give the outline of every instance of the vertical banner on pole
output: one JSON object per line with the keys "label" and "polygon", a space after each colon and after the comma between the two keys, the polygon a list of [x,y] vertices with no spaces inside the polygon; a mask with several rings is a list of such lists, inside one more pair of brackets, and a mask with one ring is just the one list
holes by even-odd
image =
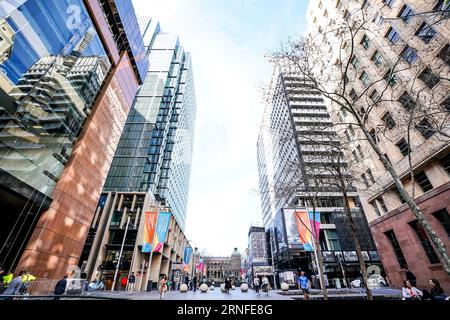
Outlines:
{"label": "vertical banner on pole", "polygon": [[156,252],[161,252],[162,249],[165,241],[166,240],[169,227],[170,226],[171,214],[170,212],[160,212],[158,216],[154,238],[153,245],[153,251]]}
{"label": "vertical banner on pole", "polygon": [[143,253],[151,253],[152,251],[152,244],[155,232],[158,214],[157,212],[145,212],[144,221],[143,239],[143,243],[141,251]]}
{"label": "vertical banner on pole", "polygon": [[184,263],[183,270],[185,272],[189,272],[190,270],[190,265],[192,257],[192,253],[193,251],[191,247],[185,247],[184,251],[183,262]]}
{"label": "vertical banner on pole", "polygon": [[311,226],[311,231],[314,232],[314,236],[318,238],[316,239],[319,239],[320,231],[320,213],[318,212],[309,211],[309,215]]}
{"label": "vertical banner on pole", "polygon": [[303,245],[305,251],[310,251],[310,252],[314,251],[314,242],[313,237],[311,233],[311,222],[310,217],[307,211],[306,210],[302,210],[300,211],[296,211],[295,214],[296,219],[296,223],[300,238],[300,240]]}

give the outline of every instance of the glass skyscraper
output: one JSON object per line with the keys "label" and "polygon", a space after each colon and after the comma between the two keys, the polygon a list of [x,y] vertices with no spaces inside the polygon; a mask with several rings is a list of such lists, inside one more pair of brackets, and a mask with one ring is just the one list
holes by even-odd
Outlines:
{"label": "glass skyscraper", "polygon": [[189,185],[196,107],[195,92],[190,54],[180,45],[178,36],[161,32],[159,24],[140,19],[144,40],[149,52],[149,67],[146,79],[137,94],[132,108],[129,114],[104,187],[104,192],[113,191],[151,191],[159,201],[170,207],[179,223],[184,229]]}
{"label": "glass skyscraper", "polygon": [[66,0],[1,0],[0,8],[0,208],[9,208],[2,211],[2,222],[0,228],[0,266],[8,270],[14,268],[28,270],[39,277],[60,278],[68,266],[77,263],[111,162],[127,115],[138,87],[147,75],[148,61],[135,14],[130,1]]}

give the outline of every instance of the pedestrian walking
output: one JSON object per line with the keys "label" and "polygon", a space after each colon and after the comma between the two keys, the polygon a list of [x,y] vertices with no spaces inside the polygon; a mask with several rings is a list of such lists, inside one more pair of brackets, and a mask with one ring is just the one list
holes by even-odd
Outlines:
{"label": "pedestrian walking", "polygon": [[25,273],[25,271],[21,271],[17,277],[13,278],[13,279],[9,284],[2,294],[3,295],[19,295],[21,291],[23,284],[22,277]]}
{"label": "pedestrian walking", "polygon": [[404,283],[404,285],[402,289],[403,300],[421,300],[423,295],[423,293],[414,286],[411,284],[409,280],[405,280]]}
{"label": "pedestrian walking", "polygon": [[161,278],[159,285],[160,296],[160,300],[163,300],[165,291],[167,290],[167,278],[164,274]]}
{"label": "pedestrian walking", "polygon": [[256,275],[253,280],[253,284],[254,288],[255,291],[258,296],[260,295],[260,281],[258,277]]}
{"label": "pedestrian walking", "polygon": [[167,284],[166,282],[168,291],[172,290],[171,289],[172,283],[170,280],[167,280]]}
{"label": "pedestrian walking", "polygon": [[196,292],[197,286],[197,277],[195,274],[192,281],[192,291],[195,292]]}
{"label": "pedestrian walking", "polygon": [[407,279],[414,288],[416,285],[416,277],[408,268],[404,268],[405,271],[406,281]]}
{"label": "pedestrian walking", "polygon": [[228,276],[225,280],[225,289],[228,294],[229,292],[229,290],[232,289],[231,279]]}
{"label": "pedestrian walking", "polygon": [[[54,295],[62,295],[66,292],[67,282],[68,275],[66,274],[65,276],[56,283],[54,290]],[[59,300],[59,297],[55,297],[55,300]]]}
{"label": "pedestrian walking", "polygon": [[267,296],[269,293],[269,281],[267,277],[268,276],[264,276],[262,279],[262,291],[266,293]]}
{"label": "pedestrian walking", "polygon": [[300,275],[297,279],[299,287],[301,290],[304,296],[305,301],[306,300],[309,300],[309,281],[307,277],[305,276],[305,272],[301,270]]}
{"label": "pedestrian walking", "polygon": [[136,278],[135,274],[134,273],[133,271],[130,276],[128,278],[128,286],[129,294],[131,295],[135,288]]}

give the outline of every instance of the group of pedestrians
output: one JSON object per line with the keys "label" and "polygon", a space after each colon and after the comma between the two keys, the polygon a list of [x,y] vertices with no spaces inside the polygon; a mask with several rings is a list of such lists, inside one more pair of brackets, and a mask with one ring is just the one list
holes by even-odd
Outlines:
{"label": "group of pedestrians", "polygon": [[253,280],[253,285],[255,292],[259,297],[260,293],[260,289],[261,290],[268,295],[269,293],[269,289],[270,285],[267,276],[263,276],[260,280],[260,277],[256,276],[255,276]]}
{"label": "group of pedestrians", "polygon": [[9,273],[5,275],[4,269],[0,269],[0,294],[5,296],[10,295],[24,295],[28,293],[29,288],[32,281],[36,280],[36,277],[31,274],[31,273],[27,271],[23,271],[19,272],[15,278],[13,272],[9,272]]}
{"label": "group of pedestrians", "polygon": [[405,273],[406,279],[403,284],[402,292],[403,300],[445,300],[449,299],[445,293],[437,279],[430,279],[429,284],[430,288],[421,290],[417,289],[416,284],[416,277],[409,269],[404,269]]}

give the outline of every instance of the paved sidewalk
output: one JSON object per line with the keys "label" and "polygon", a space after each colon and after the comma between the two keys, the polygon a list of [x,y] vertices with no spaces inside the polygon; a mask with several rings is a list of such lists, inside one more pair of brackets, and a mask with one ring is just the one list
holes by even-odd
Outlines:
{"label": "paved sidewalk", "polygon": [[[278,294],[277,291],[270,291],[268,295],[262,293],[258,296],[252,289],[245,293],[241,292],[240,289],[232,290],[228,293],[222,293],[219,287],[214,289],[214,290],[203,293],[198,290],[195,292],[190,292],[182,293],[178,291],[169,291],[164,294],[164,300],[257,300],[293,300],[291,296],[286,296]],[[110,296],[116,298],[130,299],[135,300],[159,300],[159,292],[155,290],[151,292],[135,292],[131,295],[124,292],[111,292],[111,291],[95,293],[90,293],[91,296],[103,296],[101,297]]]}

